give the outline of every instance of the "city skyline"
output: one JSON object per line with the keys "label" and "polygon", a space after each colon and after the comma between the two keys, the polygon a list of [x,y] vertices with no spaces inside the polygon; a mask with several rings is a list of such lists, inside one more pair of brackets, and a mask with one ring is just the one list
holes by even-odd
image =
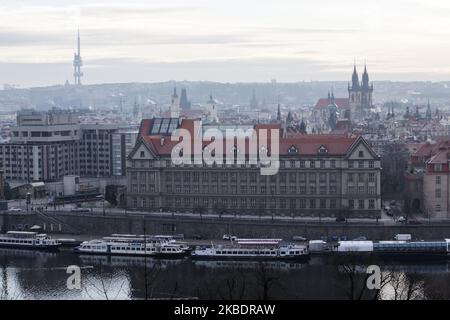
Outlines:
{"label": "city skyline", "polygon": [[373,80],[411,81],[415,80],[450,81],[450,46],[441,41],[449,32],[446,27],[450,5],[444,1],[434,2],[399,0],[392,3],[385,0],[368,5],[352,0],[338,2],[325,0],[317,4],[301,1],[284,1],[282,6],[272,0],[262,3],[253,0],[241,3],[218,1],[213,3],[202,0],[190,1],[188,5],[181,1],[130,1],[125,5],[117,1],[62,1],[55,3],[44,0],[15,2],[7,0],[0,7],[0,81],[25,87],[61,84],[73,78],[72,60],[76,45],[77,28],[80,29],[85,84],[121,82],[156,82],[174,80],[233,82],[267,82],[275,78],[280,82],[313,81],[347,81],[349,72],[356,60],[359,73],[366,61]]}

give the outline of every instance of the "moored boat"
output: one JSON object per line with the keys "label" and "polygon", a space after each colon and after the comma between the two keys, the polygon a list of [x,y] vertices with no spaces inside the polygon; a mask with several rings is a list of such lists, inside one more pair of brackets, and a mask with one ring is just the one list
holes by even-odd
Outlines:
{"label": "moored boat", "polygon": [[40,234],[36,232],[20,231],[9,231],[5,234],[0,235],[0,248],[10,248],[21,249],[34,250],[53,251],[57,251],[61,245],[57,240],[53,239],[45,234]]}
{"label": "moored boat", "polygon": [[159,239],[155,239],[148,236],[122,235],[113,235],[113,236],[95,240],[86,241],[82,242],[79,246],[74,249],[75,253],[102,255],[140,256],[148,256],[160,258],[175,258],[184,256],[188,253],[184,246],[171,242]]}
{"label": "moored boat", "polygon": [[214,259],[219,260],[223,259],[240,260],[298,260],[307,259],[309,256],[309,252],[307,246],[301,245],[285,244],[281,244],[281,239],[237,239],[233,245],[212,245],[208,247],[198,247],[191,252],[191,257],[195,259]]}

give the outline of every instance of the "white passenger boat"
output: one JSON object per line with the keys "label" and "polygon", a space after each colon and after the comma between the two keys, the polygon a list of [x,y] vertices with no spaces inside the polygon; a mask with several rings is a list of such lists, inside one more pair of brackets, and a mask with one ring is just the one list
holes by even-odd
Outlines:
{"label": "white passenger boat", "polygon": [[12,248],[21,249],[36,250],[53,251],[57,251],[61,245],[58,241],[51,238],[45,234],[40,234],[35,232],[19,231],[9,231],[5,234],[0,235],[0,248]]}
{"label": "white passenger boat", "polygon": [[148,239],[147,237],[131,236],[121,236],[119,237],[115,236],[113,237],[106,237],[102,239],[86,241],[82,242],[79,246],[74,249],[74,252],[86,254],[105,255],[139,256],[149,256],[161,258],[176,258],[184,256],[188,253],[182,246],[157,239]]}
{"label": "white passenger boat", "polygon": [[216,259],[220,260],[224,259],[241,260],[298,260],[307,259],[309,256],[309,252],[307,246],[301,245],[285,244],[281,244],[281,239],[237,239],[234,245],[212,245],[209,247],[198,247],[191,252],[191,257],[197,259]]}
{"label": "white passenger boat", "polygon": [[138,242],[144,242],[155,244],[160,244],[162,243],[169,244],[180,247],[183,251],[187,253],[191,251],[191,249],[186,242],[177,240],[173,236],[169,235],[143,235],[121,234],[113,234],[109,237],[105,237],[102,239],[115,242],[125,242],[129,241]]}

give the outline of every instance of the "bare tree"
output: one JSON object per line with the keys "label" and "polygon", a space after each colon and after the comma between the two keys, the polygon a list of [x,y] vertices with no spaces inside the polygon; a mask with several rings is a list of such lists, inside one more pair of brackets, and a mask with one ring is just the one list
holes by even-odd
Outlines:
{"label": "bare tree", "polygon": [[95,292],[101,297],[107,300],[113,300],[117,299],[122,291],[125,281],[125,280],[121,282],[119,288],[115,294],[112,293],[112,285],[115,281],[114,276],[112,273],[108,275],[105,274],[102,263],[100,261],[99,274],[99,279],[98,283],[88,278],[87,281],[88,285],[83,287],[87,295],[92,299],[98,299],[92,295],[91,289]]}
{"label": "bare tree", "polygon": [[271,299],[270,292],[274,285],[276,285],[280,277],[275,276],[271,271],[267,264],[263,262],[258,262],[258,265],[255,270],[256,282],[257,289],[258,293],[258,298],[262,300],[267,300]]}
{"label": "bare tree", "polygon": [[407,274],[403,272],[391,272],[389,284],[392,290],[393,294],[390,298],[393,300],[411,300],[424,299],[425,297],[423,293],[423,282],[417,274]]}
{"label": "bare tree", "polygon": [[344,276],[344,281],[347,285],[345,291],[346,296],[350,300],[359,300],[366,299],[375,300],[380,299],[383,288],[390,282],[391,276],[391,272],[382,272],[380,275],[380,287],[377,289],[368,289],[367,283],[371,274],[367,273],[367,266],[372,265],[378,265],[379,261],[371,255],[363,258],[359,253],[350,253],[336,258],[339,272]]}

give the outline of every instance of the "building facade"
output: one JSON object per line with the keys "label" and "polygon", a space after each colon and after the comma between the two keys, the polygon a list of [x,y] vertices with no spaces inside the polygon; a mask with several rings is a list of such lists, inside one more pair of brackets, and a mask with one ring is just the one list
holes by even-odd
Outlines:
{"label": "building facade", "polygon": [[[12,128],[12,135],[9,142],[0,144],[0,168],[3,172],[6,180],[29,182],[36,181],[57,181],[68,175],[78,175],[84,177],[106,177],[114,175],[114,163],[113,155],[119,153],[123,160],[133,144],[134,140],[129,141],[128,144],[113,145],[113,136],[120,131],[117,125],[109,124],[80,124],[77,116],[73,113],[61,110],[53,110],[46,112],[39,112],[32,110],[25,110],[18,113],[17,118],[17,127]],[[119,175],[124,175],[122,170]],[[121,169],[124,166],[120,162]]]}
{"label": "building facade", "polygon": [[[247,157],[245,164],[226,163],[218,165],[194,164],[175,165],[171,159],[171,153],[176,143],[171,141],[170,134],[177,129],[185,129],[191,132],[193,137],[201,137],[199,120],[193,120],[170,118],[155,118],[142,121],[137,141],[133,151],[129,155],[127,169],[127,192],[126,197],[127,207],[138,210],[161,211],[204,212],[250,214],[266,214],[305,216],[346,216],[375,217],[379,216],[381,207],[380,190],[380,160],[363,138],[355,136],[335,135],[309,135],[299,134],[287,135],[282,129],[280,124],[254,126],[257,135],[261,129],[280,131],[280,152],[278,173],[274,175],[261,175],[261,163],[250,164]],[[202,141],[203,147],[207,146],[208,142]]]}
{"label": "building facade", "polygon": [[410,163],[410,167],[406,175],[407,191],[407,198],[410,203],[409,205],[413,213],[419,211],[430,217],[450,218],[450,170],[449,166],[450,154],[450,141],[447,137],[432,143],[427,143],[423,145],[411,156]]}

